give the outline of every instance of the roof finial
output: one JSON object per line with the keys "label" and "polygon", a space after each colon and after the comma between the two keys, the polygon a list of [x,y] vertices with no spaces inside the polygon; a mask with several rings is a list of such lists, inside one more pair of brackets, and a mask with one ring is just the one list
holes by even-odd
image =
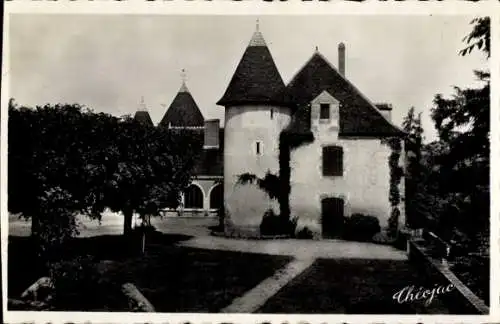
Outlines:
{"label": "roof finial", "polygon": [[145,104],[144,96],[142,94],[141,98],[138,111],[147,111],[147,108]]}
{"label": "roof finial", "polygon": [[186,73],[186,72],[184,68],[181,70],[181,79],[184,84],[186,81],[186,76],[187,78]]}
{"label": "roof finial", "polygon": [[318,46],[315,46],[315,52],[318,53],[319,51],[319,50]]}
{"label": "roof finial", "polygon": [[249,46],[266,46],[266,44],[261,33],[259,29],[259,19],[257,19],[256,22],[256,30],[253,35],[251,40],[250,41]]}
{"label": "roof finial", "polygon": [[180,89],[179,92],[189,92],[189,90],[187,88],[186,83],[187,75],[185,70],[184,67],[181,71],[181,76],[182,84]]}

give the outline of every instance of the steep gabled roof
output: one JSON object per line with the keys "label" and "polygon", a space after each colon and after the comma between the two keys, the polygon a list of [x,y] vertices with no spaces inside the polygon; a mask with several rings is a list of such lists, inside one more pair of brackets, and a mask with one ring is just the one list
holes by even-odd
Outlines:
{"label": "steep gabled roof", "polygon": [[177,127],[204,127],[204,118],[195,101],[189,91],[184,81],[179,91],[160,122],[159,126],[168,127],[169,125]]}
{"label": "steep gabled roof", "polygon": [[285,85],[281,77],[270,52],[261,33],[257,28],[236,69],[227,89],[222,97],[217,103],[218,105],[229,106],[247,104],[283,104],[283,92]]}
{"label": "steep gabled roof", "polygon": [[295,76],[288,85],[286,91],[287,100],[294,103],[298,110],[304,110],[312,100],[318,96],[321,92],[326,91],[341,102],[340,115],[340,125],[339,136],[400,136],[404,134],[399,128],[395,126],[383,116],[375,106],[349,81],[343,76],[317,51],[306,64]]}

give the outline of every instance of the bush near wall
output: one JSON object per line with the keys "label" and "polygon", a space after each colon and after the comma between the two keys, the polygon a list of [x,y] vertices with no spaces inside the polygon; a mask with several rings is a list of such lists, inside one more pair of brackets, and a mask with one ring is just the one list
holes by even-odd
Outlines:
{"label": "bush near wall", "polygon": [[272,209],[268,209],[263,216],[260,226],[260,235],[288,235],[293,236],[295,232],[297,224],[297,219],[295,218],[290,219],[286,219],[275,214]]}
{"label": "bush near wall", "polygon": [[381,229],[378,218],[374,216],[368,215],[358,214],[354,214],[345,220],[344,231],[344,238],[348,240],[361,241],[366,242],[371,241],[375,234],[379,233]]}

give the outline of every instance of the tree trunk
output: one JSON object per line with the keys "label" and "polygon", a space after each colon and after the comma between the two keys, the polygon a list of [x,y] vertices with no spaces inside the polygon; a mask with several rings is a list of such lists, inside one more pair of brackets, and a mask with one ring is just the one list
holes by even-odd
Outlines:
{"label": "tree trunk", "polygon": [[121,291],[125,295],[129,302],[129,306],[131,311],[146,312],[155,312],[153,305],[148,301],[137,288],[136,286],[131,283],[126,283],[122,285]]}
{"label": "tree trunk", "polygon": [[132,225],[133,211],[130,209],[128,209],[123,211],[124,217],[124,234],[125,236],[129,236],[131,234],[132,230]]}
{"label": "tree trunk", "polygon": [[31,219],[31,236],[34,238],[36,238],[39,233],[40,229],[40,222],[38,218],[38,216],[32,216]]}
{"label": "tree trunk", "polygon": [[141,246],[142,244],[141,249],[142,255],[146,254],[145,253],[146,238],[146,234],[145,231],[143,231],[142,236],[142,242]]}

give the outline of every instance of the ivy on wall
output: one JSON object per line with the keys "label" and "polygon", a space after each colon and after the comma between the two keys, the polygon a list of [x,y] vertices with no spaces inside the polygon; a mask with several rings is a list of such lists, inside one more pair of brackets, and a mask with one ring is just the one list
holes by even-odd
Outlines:
{"label": "ivy on wall", "polygon": [[390,181],[389,195],[389,199],[391,206],[391,214],[388,221],[388,226],[389,234],[395,236],[397,232],[399,220],[401,213],[398,207],[401,201],[401,195],[399,185],[403,176],[403,168],[399,164],[402,149],[401,140],[400,138],[391,138],[387,140],[387,143],[391,149],[391,153],[389,157]]}
{"label": "ivy on wall", "polygon": [[279,171],[278,175],[273,174],[268,171],[264,178],[260,179],[255,175],[250,173],[246,173],[239,175],[238,180],[239,184],[255,183],[259,188],[267,193],[270,198],[278,201],[280,208],[280,217],[286,220],[290,219],[290,205],[289,198],[291,190],[291,167],[290,163],[292,151],[300,146],[305,145],[314,141],[314,136],[310,129],[310,105],[297,111],[290,125],[280,133],[279,140]]}
{"label": "ivy on wall", "polygon": [[288,219],[290,216],[290,205],[289,198],[291,190],[291,186],[290,182],[291,178],[291,167],[290,162],[291,156],[291,152],[298,147],[314,142],[314,136],[311,130],[310,124],[311,118],[311,107],[309,105],[297,111],[292,121],[288,127],[280,133],[279,144],[279,176],[281,184],[280,190],[281,192],[279,203],[280,207],[280,215],[284,218]]}

